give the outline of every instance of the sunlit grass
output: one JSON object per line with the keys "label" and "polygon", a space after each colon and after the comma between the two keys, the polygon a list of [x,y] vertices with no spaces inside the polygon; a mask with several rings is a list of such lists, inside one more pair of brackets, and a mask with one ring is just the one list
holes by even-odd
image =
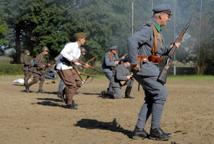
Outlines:
{"label": "sunlit grass", "polygon": [[214,75],[179,75],[175,76],[168,76],[168,79],[173,80],[214,80]]}
{"label": "sunlit grass", "polygon": [[[169,80],[214,80],[214,75],[180,75],[174,76],[170,75],[166,78]],[[105,75],[103,74],[98,74],[93,76],[95,77],[93,78],[100,79],[106,79]]]}
{"label": "sunlit grass", "polygon": [[12,58],[5,56],[0,56],[0,64],[9,64],[12,59]]}

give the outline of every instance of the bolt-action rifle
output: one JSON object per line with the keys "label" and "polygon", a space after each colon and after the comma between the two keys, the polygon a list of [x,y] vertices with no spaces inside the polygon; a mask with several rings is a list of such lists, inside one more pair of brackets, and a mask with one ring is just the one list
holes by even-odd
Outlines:
{"label": "bolt-action rifle", "polygon": [[[76,72],[83,84],[86,83],[86,82],[89,78],[94,76],[94,75],[83,73],[85,72],[80,72],[74,62],[71,62],[71,64],[73,68]],[[78,59],[76,62],[79,63],[84,66],[84,65],[88,65],[88,68],[100,73],[101,72],[94,67],[88,64],[88,63],[96,60],[96,57],[93,57],[86,62],[84,62]],[[84,79],[80,76],[83,75],[87,77]]]}
{"label": "bolt-action rifle", "polygon": [[77,62],[84,66],[84,65],[88,65],[88,68],[93,70],[99,73],[101,73],[101,71],[97,69],[93,66],[91,66],[91,65],[80,60],[77,60]]}
{"label": "bolt-action rifle", "polygon": [[173,61],[173,57],[175,54],[177,47],[176,49],[175,43],[180,42],[182,41],[183,37],[190,25],[190,22],[192,21],[189,22],[185,25],[183,29],[179,34],[175,41],[174,40],[173,45],[169,53],[168,54],[167,58],[166,63],[160,73],[158,77],[158,81],[162,83],[163,84],[165,84],[167,79],[167,75],[168,71],[171,66]]}

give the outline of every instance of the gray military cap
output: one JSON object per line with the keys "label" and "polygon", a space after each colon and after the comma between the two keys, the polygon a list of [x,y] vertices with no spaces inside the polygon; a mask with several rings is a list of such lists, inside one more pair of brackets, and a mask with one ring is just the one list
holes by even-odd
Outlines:
{"label": "gray military cap", "polygon": [[116,45],[111,47],[110,46],[109,50],[117,50],[118,48]]}
{"label": "gray military cap", "polygon": [[172,13],[171,6],[168,4],[161,4],[159,5],[158,5],[153,8],[153,12],[156,13],[164,12],[170,15],[172,15]]}

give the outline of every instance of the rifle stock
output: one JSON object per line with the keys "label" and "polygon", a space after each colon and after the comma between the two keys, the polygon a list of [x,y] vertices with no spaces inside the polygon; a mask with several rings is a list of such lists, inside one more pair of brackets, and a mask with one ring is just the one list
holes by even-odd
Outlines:
{"label": "rifle stock", "polygon": [[171,64],[169,63],[172,63],[172,59],[170,58],[168,58],[166,64],[163,68],[158,77],[158,81],[162,83],[163,84],[165,84],[167,79],[168,69],[169,69]]}
{"label": "rifle stock", "polygon": [[175,41],[173,42],[173,46],[170,51],[167,58],[166,63],[160,73],[157,80],[161,83],[164,84],[166,83],[168,71],[171,66],[173,61],[173,57],[175,54],[177,47],[176,49],[175,43],[177,42],[181,42],[183,38],[183,37],[190,25],[191,19],[190,22],[189,22],[185,25],[183,29],[179,34]]}

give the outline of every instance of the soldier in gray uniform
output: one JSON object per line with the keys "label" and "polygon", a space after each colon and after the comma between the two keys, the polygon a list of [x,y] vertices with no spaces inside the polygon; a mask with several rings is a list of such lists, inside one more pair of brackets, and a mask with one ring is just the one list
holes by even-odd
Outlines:
{"label": "soldier in gray uniform", "polygon": [[114,69],[115,69],[116,65],[118,65],[119,61],[118,52],[117,53],[118,49],[118,47],[117,46],[114,46],[110,47],[108,52],[106,53],[105,54],[102,65],[102,69],[105,75],[109,81],[109,85],[107,89],[107,93],[110,94],[114,93],[113,92],[111,82],[110,82],[112,78]]}
{"label": "soldier in gray uniform", "polygon": [[113,93],[112,98],[117,99],[123,98],[122,97],[121,92],[121,88],[124,86],[126,86],[125,94],[125,98],[134,98],[130,96],[131,91],[134,80],[131,73],[130,72],[130,68],[129,70],[130,64],[129,59],[127,58],[125,58],[121,60],[121,64],[120,64],[117,66],[116,66],[113,76],[111,80],[111,84],[113,89]]}
{"label": "soldier in gray uniform", "polygon": [[[156,80],[160,72],[159,68],[159,64],[161,61],[163,55],[167,55],[171,49],[172,46],[168,47],[164,47],[164,42],[161,34],[161,30],[162,26],[166,26],[168,21],[170,20],[171,13],[171,9],[170,5],[166,4],[161,4],[153,8],[153,16],[151,20],[142,27],[139,31],[135,32],[133,36],[128,39],[128,48],[129,56],[131,63],[131,67],[134,72],[134,78],[140,83],[144,90],[145,94],[144,104],[141,108],[135,128],[133,134],[133,138],[146,138],[148,137],[152,139],[159,140],[167,140],[170,138],[170,134],[163,131],[160,127],[161,118],[164,105],[168,94],[165,86]],[[151,123],[150,136],[144,129],[146,122],[151,114],[152,119]],[[177,48],[180,46],[180,43],[174,43]]]}

